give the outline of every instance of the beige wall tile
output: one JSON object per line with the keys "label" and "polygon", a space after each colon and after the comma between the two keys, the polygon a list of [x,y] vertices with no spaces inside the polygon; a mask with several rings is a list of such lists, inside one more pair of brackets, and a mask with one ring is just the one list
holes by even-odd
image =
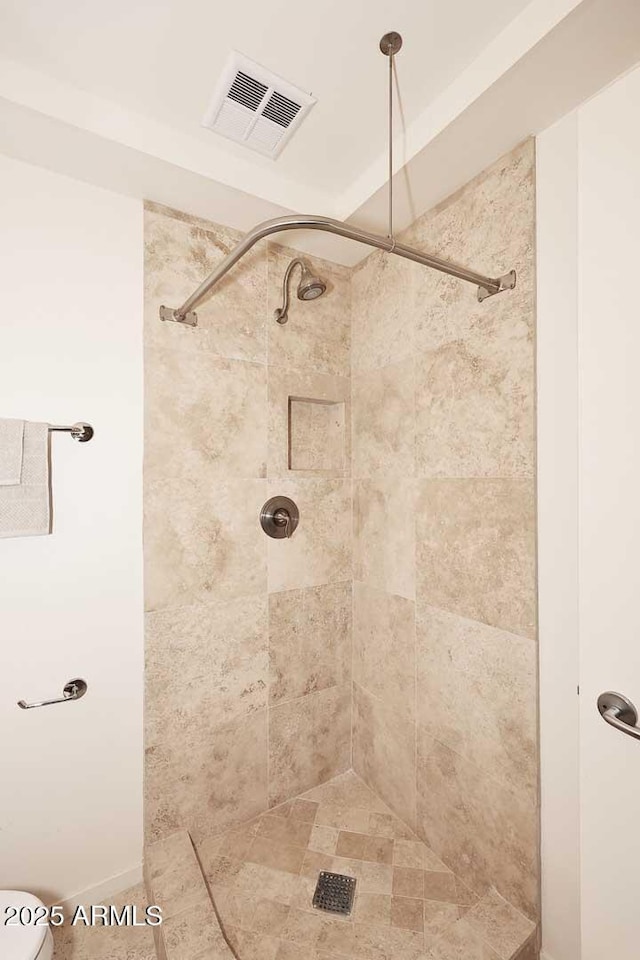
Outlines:
{"label": "beige wall tile", "polygon": [[[342,477],[349,476],[351,469],[351,409],[350,380],[346,377],[339,377],[269,366],[269,454],[268,473],[269,477],[304,476]],[[320,404],[300,402],[306,400],[324,401]],[[289,398],[296,398],[290,409]],[[291,420],[291,436],[288,428]]]}
{"label": "beige wall tile", "polygon": [[150,610],[262,593],[266,586],[266,538],[259,525],[260,510],[268,495],[267,482],[263,480],[209,483],[196,479],[158,481],[147,484],[145,494],[145,606]]}
{"label": "beige wall tile", "polygon": [[274,805],[314,786],[347,769],[350,763],[350,693],[348,684],[309,695],[298,700],[272,707],[269,711],[269,786],[270,804]]}
{"label": "beige wall tile", "polygon": [[162,610],[146,614],[146,717],[148,726],[157,726],[162,737],[173,735],[187,737],[193,727],[202,729],[201,718],[206,715],[209,724],[219,724],[267,706],[268,660],[267,595],[256,595],[235,600]]}
{"label": "beige wall tile", "polygon": [[416,808],[416,773],[415,724],[407,719],[405,714],[398,712],[354,683],[353,690],[353,764],[355,770],[409,826],[415,826]]}
{"label": "beige wall tile", "polygon": [[[533,471],[534,455],[534,151],[529,140],[409,228],[401,239],[492,276],[515,267],[519,275],[516,290],[479,304],[473,288],[441,274],[376,253],[355,271],[353,285],[354,579],[418,602],[422,611],[434,606],[434,622],[424,623],[417,656],[421,739],[434,734],[485,768],[500,771],[490,788],[514,778],[519,787],[518,803],[533,802],[537,779],[534,646],[522,637],[535,637],[535,551]],[[366,777],[397,811],[401,798],[385,794],[385,770],[393,769],[393,758],[376,756],[374,747],[360,738],[369,737],[395,676],[403,675],[406,690],[412,689],[405,646],[394,641],[373,592],[359,601],[359,584],[354,586],[354,679],[380,697],[377,701],[356,685],[354,700],[354,763],[368,756]],[[415,357],[416,445],[417,506],[399,478],[411,475],[402,441],[414,421],[410,415],[387,429],[387,419],[395,413],[397,391],[389,372],[406,357]],[[417,789],[421,826],[428,830],[428,812],[438,819],[446,790],[450,790],[449,807],[456,804],[456,769],[452,767],[433,797],[422,763]],[[488,813],[486,826],[477,811],[473,825],[450,859],[437,849],[449,866],[475,856],[474,843],[483,851],[494,824]],[[374,689],[375,670],[359,659],[368,646],[379,654],[381,683]],[[376,474],[401,464],[396,484],[384,484]],[[509,854],[518,862],[529,824],[525,816],[523,830]],[[466,704],[463,712],[446,708],[452,696]],[[510,689],[514,702],[505,709],[499,691]],[[358,635],[362,621],[371,625],[364,638]],[[490,805],[492,793],[487,782],[483,800]],[[402,270],[402,283],[391,278]]]}
{"label": "beige wall tile", "polygon": [[415,383],[416,365],[413,357],[399,363],[395,363],[378,370],[353,376],[352,388],[353,420],[353,475],[358,478],[393,477],[412,477],[415,470]]}
{"label": "beige wall tile", "polygon": [[272,704],[295,699],[315,691],[350,682],[351,669],[351,624],[352,590],[349,581],[272,594],[269,598],[269,654],[270,668],[269,700]]}
{"label": "beige wall tile", "polygon": [[433,350],[446,343],[482,336],[484,325],[495,323],[496,316],[521,316],[524,312],[532,326],[534,314],[534,255],[535,221],[534,141],[530,139],[505,156],[434,209],[418,219],[403,235],[403,242],[411,243],[451,260],[461,262],[486,275],[496,276],[515,268],[517,272],[517,287],[513,290],[478,304],[475,287],[437,272],[415,266],[413,289],[417,351]]}
{"label": "beige wall tile", "polygon": [[150,347],[146,357],[145,420],[145,480],[177,478],[213,479],[235,477],[257,478],[266,476],[267,444],[267,373],[264,364],[222,358],[203,351],[193,338],[180,343]]}
{"label": "beige wall tile", "polygon": [[327,480],[304,479],[268,481],[268,496],[285,495],[297,504],[300,514],[300,522],[292,538],[276,540],[267,537],[268,569],[268,590],[273,592],[347,580],[351,575],[351,483],[345,480]]}
{"label": "beige wall tile", "polygon": [[291,295],[288,323],[279,325],[273,317],[274,310],[282,304],[282,286],[284,274],[291,259],[301,256],[300,252],[273,244],[268,245],[268,345],[270,365],[344,376],[349,376],[350,358],[350,271],[345,267],[304,254],[303,258],[309,263],[315,273],[326,281],[329,287],[322,297],[314,301],[299,301],[295,295],[300,275],[297,268],[291,280]]}
{"label": "beige wall tile", "polygon": [[502,895],[531,918],[536,915],[538,886],[538,810],[516,784],[509,786],[493,778],[488,771],[461,757],[446,746],[421,733],[418,743],[418,832],[440,857],[478,893],[484,894],[493,884]]}
{"label": "beige wall tile", "polygon": [[388,478],[375,480],[362,480],[354,482],[354,539],[353,543],[354,561],[353,567],[354,579],[409,599],[415,599],[415,484],[411,479]]}
{"label": "beige wall tile", "polygon": [[536,679],[537,653],[535,642],[419,603],[417,616],[418,710],[419,722],[427,734],[437,739],[507,784],[515,784],[535,802],[538,786]]}
{"label": "beige wall tile", "polygon": [[530,638],[535,635],[536,603],[535,568],[535,492],[531,481],[507,480],[428,480],[419,483],[417,527],[417,593],[420,601]]}
{"label": "beige wall tile", "polygon": [[240,240],[242,236],[234,230],[147,202],[145,212],[145,341],[147,348],[153,344],[163,345],[167,350],[192,338],[203,351],[231,358],[266,362],[267,254],[264,244],[256,246],[212,292],[208,299],[197,308],[198,327],[194,329],[181,324],[159,321],[158,310],[161,305],[178,308]]}
{"label": "beige wall tile", "polygon": [[416,386],[416,474],[423,477],[532,477],[534,470],[534,356],[531,329],[525,318],[513,317],[507,330],[495,331],[485,329],[473,339],[450,341],[431,351],[420,355],[416,364],[418,374]]}
{"label": "beige wall tile", "polygon": [[[281,247],[255,248],[198,310],[198,328],[159,322],[158,305],[178,306],[240,239],[234,231],[149,204],[146,211],[145,285],[146,419],[145,553],[147,626],[147,827],[150,837],[184,826],[205,837],[267,809],[268,589],[298,591],[274,599],[274,704],[319,690],[326,693],[273,713],[273,771],[281,764],[287,784],[276,784],[288,797],[346,767],[350,756],[351,502],[350,473],[350,270],[310,258],[314,269],[329,282],[329,292],[316,304],[292,303],[290,323],[282,328],[271,317],[291,252]],[[334,401],[341,418],[339,438],[333,422],[317,424],[301,406],[292,432],[298,457],[308,461],[310,481],[269,485],[261,477],[280,477],[288,473],[288,397]],[[269,542],[259,526],[260,507],[275,493],[291,494],[301,508],[302,522],[291,543]],[[318,455],[331,454],[321,481],[315,471]],[[300,740],[297,721],[310,720],[307,739]],[[298,754],[291,770],[284,759],[290,745]],[[268,386],[267,339],[272,367]]]}
{"label": "beige wall tile", "polygon": [[352,278],[352,369],[354,373],[377,369],[410,357],[413,353],[415,316],[412,309],[414,265],[398,257],[375,251],[354,272]]}
{"label": "beige wall tile", "polygon": [[416,667],[415,602],[357,582],[353,586],[353,680],[380,699],[384,700],[410,720],[415,720]]}
{"label": "beige wall tile", "polygon": [[[465,246],[466,231],[453,221],[458,219],[452,211],[446,211],[420,227],[423,245],[439,250],[440,254],[451,258],[451,233],[457,231],[463,243],[455,245],[460,252],[458,259],[464,259],[481,272],[497,276],[515,268],[517,275],[516,288],[478,303],[476,288],[435,271],[415,267],[414,285],[416,340],[416,353],[433,352],[446,345],[458,342],[481,345],[484,338],[489,342],[502,339],[506,345],[512,337],[527,339],[535,328],[533,214],[529,209],[530,221],[526,233],[512,246],[501,244],[491,250],[486,242],[482,254],[473,253],[473,245]],[[522,330],[523,325],[528,329],[528,337]]]}
{"label": "beige wall tile", "polygon": [[175,830],[177,825],[188,830],[195,842],[216,834],[236,824],[248,820],[267,809],[267,710],[263,709],[247,716],[213,728],[206,742],[198,746],[175,742],[166,761],[160,764],[147,764],[145,782],[147,833],[153,839]]}
{"label": "beige wall tile", "polygon": [[519,276],[516,289],[478,304],[474,288],[431,270],[418,270],[415,277],[416,349],[422,354],[417,385],[417,471],[420,476],[462,477],[471,476],[523,477],[533,475],[535,279],[534,272],[534,222],[535,214],[533,141],[528,141],[499,161],[430,214],[419,219],[408,232],[406,239],[451,259],[466,263],[493,276],[514,268]]}

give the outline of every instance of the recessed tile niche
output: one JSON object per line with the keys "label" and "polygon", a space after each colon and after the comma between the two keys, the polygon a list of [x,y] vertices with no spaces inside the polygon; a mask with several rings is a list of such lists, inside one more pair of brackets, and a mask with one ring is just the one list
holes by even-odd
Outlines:
{"label": "recessed tile niche", "polygon": [[288,468],[293,471],[299,471],[343,474],[345,461],[345,401],[337,401],[290,396],[288,400]]}

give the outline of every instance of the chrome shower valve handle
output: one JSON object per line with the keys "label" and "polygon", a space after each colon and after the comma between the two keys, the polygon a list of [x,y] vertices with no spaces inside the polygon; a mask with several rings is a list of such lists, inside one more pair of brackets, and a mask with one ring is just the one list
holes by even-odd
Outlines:
{"label": "chrome shower valve handle", "polygon": [[289,498],[282,496],[276,496],[267,501],[260,512],[260,521],[262,528],[267,535],[275,539],[290,539],[295,531],[299,521],[299,512],[296,504]]}
{"label": "chrome shower valve handle", "polygon": [[280,508],[275,511],[273,517],[274,523],[284,527],[286,538],[290,538],[292,533],[291,528],[291,516],[288,510]]}

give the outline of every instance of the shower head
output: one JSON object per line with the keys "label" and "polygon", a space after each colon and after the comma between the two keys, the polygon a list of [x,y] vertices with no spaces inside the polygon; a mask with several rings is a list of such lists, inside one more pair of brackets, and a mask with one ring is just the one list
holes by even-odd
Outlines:
{"label": "shower head", "polygon": [[289,283],[292,271],[298,265],[301,270],[301,277],[297,289],[297,299],[304,301],[316,300],[326,292],[327,284],[323,279],[313,274],[308,264],[300,258],[296,258],[289,263],[283,279],[283,306],[275,310],[275,318],[278,323],[284,324],[288,321],[289,298]]}
{"label": "shower head", "polygon": [[326,283],[320,278],[311,273],[306,263],[304,262],[302,276],[298,285],[297,294],[298,299],[305,301],[314,300],[322,296],[326,290]]}

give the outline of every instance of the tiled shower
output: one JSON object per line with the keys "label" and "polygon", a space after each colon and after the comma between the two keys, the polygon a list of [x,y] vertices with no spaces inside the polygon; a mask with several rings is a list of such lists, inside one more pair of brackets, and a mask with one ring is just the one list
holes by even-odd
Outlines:
{"label": "tiled shower", "polygon": [[[413,225],[401,239],[488,273],[518,270],[517,289],[479,304],[473,287],[378,251],[353,268],[308,258],[329,289],[317,302],[292,302],[288,324],[273,321],[286,266],[297,253],[272,243],[261,243],[229,274],[199,311],[198,328],[158,321],[159,305],[180,303],[240,238],[233,230],[149,203],[146,210],[145,376],[146,832],[150,843],[186,829],[197,848],[352,769],[386,808],[479,898],[493,889],[528,918],[538,920],[538,786],[534,438],[534,145],[528,140]],[[292,498],[300,509],[300,524],[291,540],[269,540],[258,523],[262,504],[276,494]]]}

